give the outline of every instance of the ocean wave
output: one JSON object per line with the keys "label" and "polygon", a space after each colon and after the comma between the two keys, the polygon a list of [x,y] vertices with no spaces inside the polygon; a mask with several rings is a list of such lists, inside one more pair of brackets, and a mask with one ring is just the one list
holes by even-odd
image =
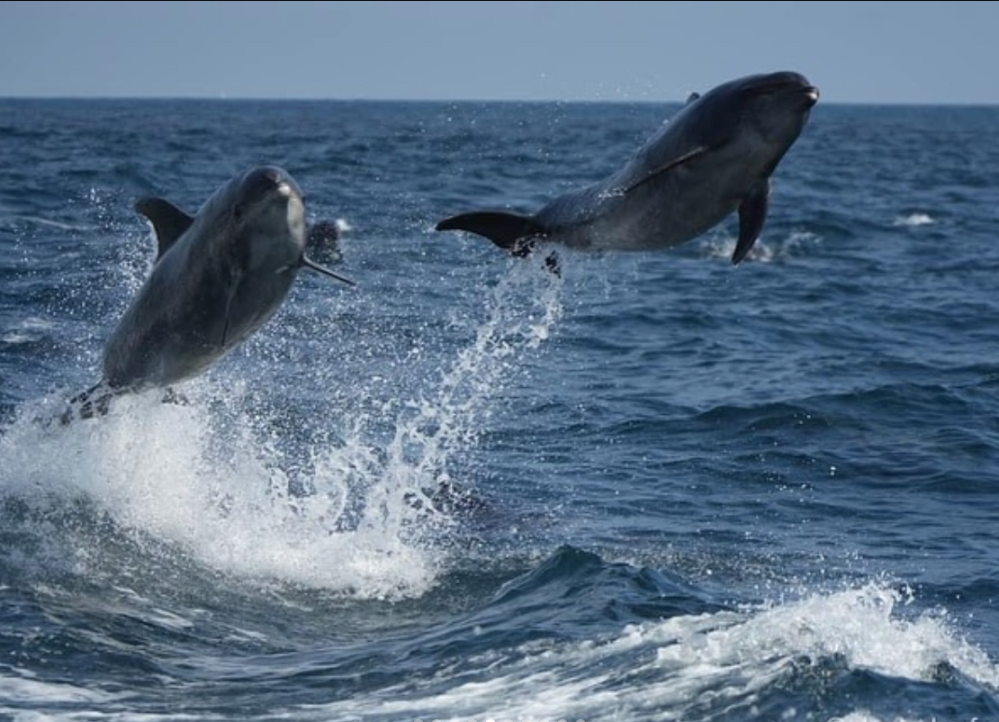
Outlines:
{"label": "ocean wave", "polygon": [[[964,719],[992,715],[997,707],[991,697],[999,687],[999,670],[982,650],[964,641],[944,616],[930,612],[910,614],[911,591],[875,582],[836,592],[810,592],[799,599],[689,615],[677,614],[665,620],[628,625],[618,634],[601,635],[582,642],[529,641],[502,654],[495,644],[489,656],[466,659],[464,676],[389,687],[364,700],[337,701],[287,710],[301,719],[347,720],[352,716],[367,720],[419,719],[468,720],[645,719],[656,717],[689,720],[794,718],[898,720],[898,695],[920,695],[920,719],[925,714]],[[480,667],[489,671],[483,678],[471,672]]]}

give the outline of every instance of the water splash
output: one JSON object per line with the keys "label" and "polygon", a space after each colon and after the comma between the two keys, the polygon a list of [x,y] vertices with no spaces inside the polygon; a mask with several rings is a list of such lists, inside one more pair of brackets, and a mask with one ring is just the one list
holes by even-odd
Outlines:
{"label": "water splash", "polygon": [[[379,712],[369,719],[405,718],[554,720],[561,719],[848,719],[858,722],[880,719],[871,710],[882,702],[879,688],[855,693],[835,692],[837,683],[851,680],[854,672],[869,672],[918,684],[937,683],[942,665],[956,670],[973,684],[996,688],[999,670],[983,651],[961,639],[940,615],[925,613],[910,619],[898,612],[911,599],[908,592],[873,581],[861,587],[834,593],[813,593],[800,600],[745,609],[674,617],[661,622],[630,626],[608,639],[569,643],[531,642],[501,657],[494,651],[483,659],[466,660],[466,675],[476,664],[488,669],[488,678],[440,687],[428,695],[407,684],[383,691]],[[329,704],[302,719],[346,719],[353,701]]]}
{"label": "water splash", "polygon": [[[468,347],[409,404],[385,409],[395,417],[343,419],[328,417],[314,422],[338,431],[311,437],[275,418],[281,407],[268,414],[254,409],[242,384],[215,385],[205,378],[184,386],[191,404],[162,404],[157,394],[119,398],[109,416],[63,425],[40,425],[32,419],[57,417],[55,398],[21,409],[21,418],[0,437],[0,500],[17,498],[51,519],[51,510],[84,503],[96,507],[88,545],[99,549],[106,529],[95,519],[109,515],[117,534],[152,539],[200,565],[245,578],[307,586],[365,598],[389,598],[418,595],[431,588],[447,558],[441,536],[456,523],[447,510],[434,506],[434,491],[450,481],[449,460],[473,444],[506,378],[518,370],[520,356],[542,344],[561,315],[558,279],[541,277],[525,264],[503,279],[486,299],[485,315]],[[389,443],[380,445],[375,427],[388,425],[394,429]],[[288,443],[297,444],[305,463],[289,464]],[[75,573],[87,575],[87,553],[75,554]]]}
{"label": "water splash", "polygon": [[929,214],[919,212],[913,213],[906,216],[900,216],[895,218],[893,225],[897,227],[899,226],[908,227],[916,227],[933,224],[936,222]]}
{"label": "water splash", "polygon": [[[801,255],[809,249],[821,242],[821,237],[813,233],[805,231],[793,231],[783,238],[758,239],[746,256],[746,260],[765,263]],[[718,232],[710,235],[701,243],[702,253],[709,258],[730,259],[739,239],[734,236]]]}
{"label": "water splash", "polygon": [[404,490],[408,498],[418,495],[429,509],[434,505],[429,490],[449,486],[453,483],[447,462],[457,452],[474,445],[506,381],[520,372],[521,358],[526,351],[536,349],[549,338],[553,327],[562,317],[561,278],[526,263],[514,261],[509,274],[503,277],[487,297],[484,308],[485,318],[475,330],[472,342],[458,352],[450,366],[442,371],[437,383],[408,404],[396,420],[394,436],[389,444],[384,476],[389,482],[378,487],[366,506],[369,511],[390,507],[393,502],[384,495],[391,490]]}

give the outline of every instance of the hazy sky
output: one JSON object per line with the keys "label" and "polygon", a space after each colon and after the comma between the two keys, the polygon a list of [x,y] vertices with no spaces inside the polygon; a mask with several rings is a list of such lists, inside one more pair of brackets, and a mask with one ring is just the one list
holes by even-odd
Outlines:
{"label": "hazy sky", "polygon": [[799,70],[820,87],[825,102],[898,103],[999,103],[999,2],[647,2],[512,2],[276,2],[44,2],[0,2],[0,96],[196,97],[434,99],[674,100],[740,75],[782,69]]}

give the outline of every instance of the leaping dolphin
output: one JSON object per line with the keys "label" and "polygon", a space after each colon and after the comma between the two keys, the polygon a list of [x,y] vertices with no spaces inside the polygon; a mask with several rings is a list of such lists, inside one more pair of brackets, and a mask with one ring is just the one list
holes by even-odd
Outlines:
{"label": "leaping dolphin", "polygon": [[353,286],[353,281],[311,261],[304,253],[308,239],[302,190],[287,172],[275,166],[261,166],[233,178],[210,197],[193,217],[161,197],[139,199],[134,208],[152,223],[158,243],[158,255],[150,275],[115,328],[104,351],[102,381],[71,400],[63,421],[72,419],[76,410],[82,418],[106,412],[114,396],[161,387],[171,394],[170,386],[201,374],[253,334],[278,311],[301,267],[311,268]]}
{"label": "leaping dolphin", "polygon": [[684,108],[653,136],[622,169],[600,182],[556,197],[531,216],[501,211],[475,211],[450,217],[437,223],[436,230],[462,230],[482,235],[515,255],[526,255],[537,243],[550,242],[585,250],[655,250],[679,245],[702,234],[739,209],[739,237],[731,260],[735,265],[744,259],[760,234],[767,216],[772,175],[781,159],[798,138],[820,93],[799,73],[786,71],[745,77],[727,82],[700,96],[693,94]]}

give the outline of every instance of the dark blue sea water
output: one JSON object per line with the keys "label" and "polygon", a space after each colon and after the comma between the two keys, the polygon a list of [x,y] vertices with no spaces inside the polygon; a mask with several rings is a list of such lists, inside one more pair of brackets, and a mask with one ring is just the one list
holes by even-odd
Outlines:
{"label": "dark blue sea water", "polygon": [[[175,101],[5,101],[0,109],[0,719],[141,722],[160,720],[470,721],[743,720],[886,722],[999,718],[999,108],[839,107],[822,103],[776,173],[769,221],[754,256],[733,268],[735,218],[679,249],[633,255],[562,253],[562,276],[547,273],[541,259],[513,259],[481,238],[432,230],[441,217],[488,205],[531,211],[561,191],[602,178],[620,166],[676,107],[653,105]],[[161,194],[192,211],[231,176],[261,162],[286,167],[307,193],[310,216],[349,226],[330,264],[359,283],[355,289],[303,272],[279,313],[249,342],[184,389],[188,405],[161,404],[155,395],[123,398],[108,416],[59,427],[35,421],[98,379],[101,347],[153,263],[154,243],[131,204],[142,195]],[[432,507],[417,502],[442,483],[460,494]]]}

